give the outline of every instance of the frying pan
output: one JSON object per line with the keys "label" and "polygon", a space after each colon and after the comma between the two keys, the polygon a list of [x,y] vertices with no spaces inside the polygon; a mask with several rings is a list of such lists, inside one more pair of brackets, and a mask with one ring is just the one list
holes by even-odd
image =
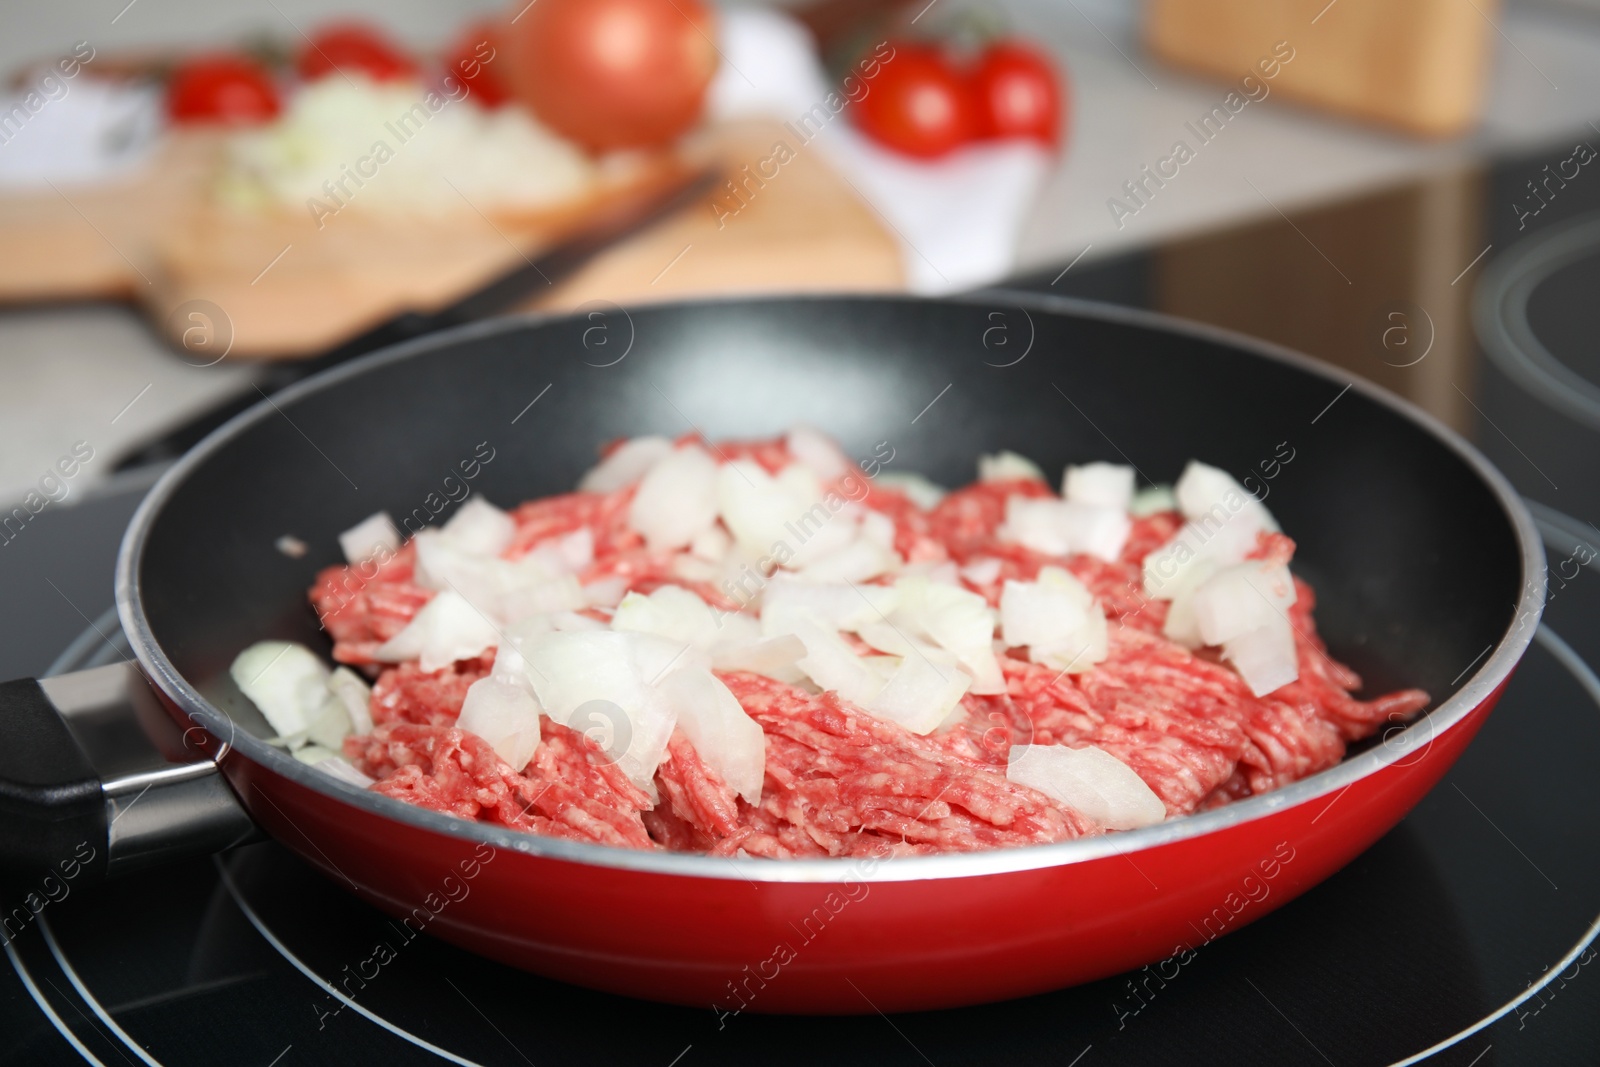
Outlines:
{"label": "frying pan", "polygon": [[[0,857],[37,899],[51,877],[93,878],[266,831],[338,883],[414,928],[514,965],[585,986],[721,1011],[840,1013],[940,1008],[1026,995],[1177,957],[1282,905],[1337,870],[1396,823],[1449,768],[1485,720],[1532,635],[1544,597],[1544,557],[1533,523],[1505,479],[1456,434],[1397,398],[1279,348],[1159,316],[1055,298],[994,293],[935,301],[896,297],[819,297],[701,302],[496,321],[384,351],[290,387],[224,425],[179,461],[152,490],[127,531],[117,569],[117,604],[138,664],[0,688]],[[1334,654],[1363,673],[1369,694],[1415,684],[1435,695],[1428,714],[1355,750],[1341,765],[1269,794],[1136,831],[1037,847],[887,860],[764,860],[625,850],[532,836],[446,816],[347,786],[263,741],[271,731],[227,678],[230,660],[249,643],[275,637],[329,649],[304,596],[317,570],[338,561],[336,534],[377,510],[442,522],[466,488],[502,505],[570,489],[603,442],[628,434],[768,436],[798,421],[820,426],[857,457],[892,447],[890,469],[919,471],[947,485],[970,481],[976,454],[1009,447],[1057,470],[1067,461],[1132,462],[1147,480],[1172,481],[1191,456],[1255,478],[1298,547],[1294,567],[1317,589],[1319,625]],[[274,547],[285,534],[310,547],[299,559]],[[1266,481],[1267,459],[1294,454]]]}

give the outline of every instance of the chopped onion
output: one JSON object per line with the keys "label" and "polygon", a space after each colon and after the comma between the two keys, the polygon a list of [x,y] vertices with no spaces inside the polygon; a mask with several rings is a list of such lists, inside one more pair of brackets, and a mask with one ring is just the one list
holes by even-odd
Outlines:
{"label": "chopped onion", "polygon": [[1012,494],[1006,501],[1006,519],[996,534],[1002,540],[1010,541],[1044,554],[1062,556],[1082,552],[1109,561],[1118,560],[1131,530],[1131,519],[1120,509],[1045,498],[1041,499]]}
{"label": "chopped onion", "polygon": [[673,451],[672,442],[663,436],[639,436],[623,443],[612,451],[596,466],[583,475],[577,488],[584,492],[611,493],[625,488],[640,480],[650,468]]}
{"label": "chopped onion", "polygon": [[1147,594],[1158,599],[1174,600],[1196,587],[1219,568],[1241,562],[1256,547],[1260,530],[1259,517],[1242,509],[1220,521],[1207,516],[1185,523],[1168,543],[1146,555],[1142,567],[1143,583]]}
{"label": "chopped onion", "polygon": [[573,612],[588,606],[586,594],[573,575],[564,575],[552,580],[541,580],[537,574],[520,573],[516,570],[517,564],[513,562],[502,573],[504,583],[499,591],[494,615],[503,622],[510,623],[538,615],[560,612]]}
{"label": "chopped onion", "polygon": [[811,427],[802,424],[791,427],[785,439],[788,452],[797,460],[806,466],[823,482],[834,482],[852,468],[850,461],[832,439]]}
{"label": "chopped onion", "polygon": [[490,676],[478,680],[468,688],[456,726],[481,738],[515,771],[521,771],[532,759],[540,742],[540,707],[536,699],[525,687]]}
{"label": "chopped onion", "polygon": [[879,546],[887,552],[894,553],[897,532],[894,520],[884,513],[870,509],[865,509],[859,520],[859,538]]}
{"label": "chopped onion", "polygon": [[902,657],[897,667],[874,696],[862,704],[865,709],[876,716],[894,721],[914,733],[925,735],[932,732],[959,703],[971,682],[971,676],[959,669],[956,656],[939,649],[924,649]]}
{"label": "chopped onion", "polygon": [[628,590],[628,582],[624,577],[601,578],[582,586],[583,596],[588,606],[607,608],[616,607]]}
{"label": "chopped onion", "polygon": [[694,557],[712,563],[720,563],[728,553],[733,544],[731,536],[718,522],[699,532],[690,543],[689,550]]}
{"label": "chopped onion", "polygon": [[1207,645],[1217,645],[1252,630],[1284,620],[1288,608],[1297,600],[1294,584],[1287,566],[1257,560],[1234,565],[1218,571],[1198,586],[1190,596],[1193,614],[1201,637]]}
{"label": "chopped onion", "polygon": [[1277,532],[1279,527],[1265,505],[1225,471],[1191,459],[1174,487],[1175,497],[1184,516],[1192,521],[1208,516],[1216,523],[1225,522],[1229,517],[1242,513],[1248,515],[1259,529]]}
{"label": "chopped onion", "polygon": [[751,719],[725,685],[705,668],[677,670],[658,683],[657,688],[674,710],[678,726],[707,765],[719,774],[732,790],[752,804],[759,803],[764,779],[765,739],[762,727]]}
{"label": "chopped onion", "polygon": [[1246,632],[1223,642],[1223,658],[1231,663],[1256,696],[1264,696],[1298,679],[1298,661],[1292,628],[1285,617],[1274,622]]}
{"label": "chopped onion", "polygon": [[1030,660],[1074,672],[1085,670],[1107,657],[1107,635],[1104,614],[1086,587],[1067,571],[1056,567],[1044,567],[1035,582],[1007,581],[1003,587],[1000,610],[1003,641],[1008,646],[1028,646]]}
{"label": "chopped onion", "polygon": [[586,526],[555,539],[555,548],[562,562],[570,572],[578,573],[588,568],[594,561],[594,542],[592,530]]}
{"label": "chopped onion", "polygon": [[[311,762],[317,769],[359,789],[366,789],[375,784],[375,780],[362,772],[346,760],[336,754],[329,754]],[[296,753],[297,759],[307,749]]]}
{"label": "chopped onion", "polygon": [[306,736],[307,741],[336,751],[342,747],[343,739],[352,733],[352,725],[349,713],[342,701],[330,691],[320,707],[309,715]]}
{"label": "chopped onion", "polygon": [[372,657],[381,662],[400,662],[416,658],[424,672],[437,671],[458,660],[475,657],[499,642],[499,631],[489,619],[462,596],[451,589],[437,594],[420,609],[407,626],[375,651]]}
{"label": "chopped onion", "polygon": [[1178,510],[1177,499],[1171,487],[1163,485],[1144,487],[1135,494],[1128,508],[1130,514],[1136,518],[1141,518],[1162,512]]}
{"label": "chopped onion", "polygon": [[676,718],[671,706],[648,686],[636,650],[652,639],[647,636],[606,630],[589,632],[553,632],[527,639],[520,648],[534,692],[546,714],[556,722],[582,731],[602,744],[631,781],[654,796],[653,776],[663,758]]}
{"label": "chopped onion", "polygon": [[497,557],[509,546],[515,534],[516,526],[511,516],[478,495],[466,500],[441,530],[441,539],[459,551],[478,556]]}
{"label": "chopped onion", "polygon": [[772,638],[749,641],[731,641],[718,645],[712,652],[712,666],[719,671],[747,671],[790,684],[795,684],[803,680],[805,675],[798,665],[798,660],[806,654],[806,645],[792,634],[783,634]]}
{"label": "chopped onion", "polygon": [[763,589],[762,608],[762,633],[767,636],[790,631],[770,628],[769,616],[801,608],[835,630],[856,630],[864,623],[881,622],[897,607],[899,594],[894,587],[878,585],[854,585],[844,582],[808,582],[796,577],[777,575]]}
{"label": "chopped onion", "polygon": [[930,510],[936,506],[947,493],[946,489],[922,475],[912,472],[902,472],[882,471],[875,480],[876,484],[902,493],[921,509]]}
{"label": "chopped onion", "polygon": [[954,656],[972,677],[971,691],[980,694],[998,694],[1006,691],[1006,685],[993,649],[995,614],[983,597],[955,586],[934,582],[924,577],[901,578],[895,585],[900,600],[890,620],[915,636],[925,637]]}
{"label": "chopped onion", "polygon": [[1014,452],[1004,450],[995,454],[981,454],[978,460],[978,476],[981,483],[1016,480],[1027,480],[1046,481],[1045,475],[1040,467],[1032,461]]}
{"label": "chopped onion", "polygon": [[1068,466],[1064,472],[1062,495],[1068,501],[1127,512],[1134,494],[1135,472],[1131,466],[1096,462],[1079,466]]}
{"label": "chopped onion", "polygon": [[347,667],[341,666],[334,669],[327,682],[328,689],[344,706],[354,733],[361,734],[371,733],[374,727],[370,712],[371,690],[365,680]]}
{"label": "chopped onion", "polygon": [[897,569],[902,561],[898,554],[874,541],[861,537],[840,548],[809,562],[799,570],[799,575],[807,581],[824,582],[863,582],[880,576]]}
{"label": "chopped onion", "polygon": [[231,664],[230,675],[242,693],[256,705],[273,729],[281,736],[304,735],[330,698],[328,687],[329,669],[311,650],[300,644],[277,641],[265,641],[253,644],[240,653]]}
{"label": "chopped onion", "polygon": [[337,751],[321,744],[304,744],[294,749],[291,753],[296,760],[314,766],[319,765],[326,761],[339,758]]}
{"label": "chopped onion", "polygon": [[1006,774],[1009,780],[1034,788],[1091,819],[1105,830],[1130,830],[1162,822],[1167,815],[1164,803],[1130,767],[1095,745],[1077,749],[1059,745],[1012,746]]}
{"label": "chopped onion", "polygon": [[339,543],[346,560],[352,564],[361,563],[380,555],[387,556],[397,552],[401,545],[401,537],[387,511],[379,511],[339,535]]}
{"label": "chopped onion", "polygon": [[770,636],[792,634],[804,644],[806,653],[796,664],[820,689],[837,691],[844,699],[863,706],[869,703],[883,686],[882,680],[840,636],[836,630],[809,611],[798,607],[775,609],[763,608],[763,630]]}
{"label": "chopped onion", "polygon": [[718,465],[704,448],[691,444],[677,449],[654,465],[643,478],[630,505],[629,525],[644,536],[651,551],[670,551],[684,548],[716,521],[718,509]]}
{"label": "chopped onion", "polygon": [[974,559],[960,570],[960,576],[973,585],[987,586],[992,584],[1000,577],[1004,563],[999,559],[991,557],[980,557]]}
{"label": "chopped onion", "polygon": [[717,641],[719,634],[716,620],[707,604],[693,592],[678,586],[664,585],[647,596],[629,592],[618,606],[611,622],[613,629],[650,634],[670,640],[678,645],[691,644],[703,650],[709,650]]}

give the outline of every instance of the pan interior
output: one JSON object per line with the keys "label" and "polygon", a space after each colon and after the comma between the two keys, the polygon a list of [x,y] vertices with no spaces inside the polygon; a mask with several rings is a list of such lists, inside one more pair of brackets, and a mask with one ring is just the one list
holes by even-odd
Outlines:
{"label": "pan interior", "polygon": [[[178,671],[251,733],[266,734],[265,723],[226,677],[232,657],[251,642],[274,637],[331,648],[304,596],[319,569],[341,561],[336,535],[376,511],[385,510],[412,530],[443,521],[473,492],[501,506],[572,489],[603,443],[622,436],[702,432],[711,439],[770,436],[803,421],[832,434],[859,460],[890,456],[883,470],[919,472],[951,487],[973,480],[976,455],[1008,448],[1033,458],[1055,479],[1066,462],[1132,463],[1146,482],[1172,482],[1190,457],[1248,475],[1298,548],[1293,568],[1316,587],[1318,624],[1333,653],[1364,674],[1368,694],[1413,684],[1444,700],[1470,663],[1505,634],[1523,581],[1515,532],[1491,489],[1456,450],[1396,409],[1353,388],[1333,402],[1344,384],[1210,337],[1051,302],[997,298],[933,302],[896,298],[787,299],[596,309],[575,317],[470,330],[349,367],[243,417],[203,451],[152,518],[137,575],[151,632]],[[287,534],[310,548],[296,559],[274,547]]]}

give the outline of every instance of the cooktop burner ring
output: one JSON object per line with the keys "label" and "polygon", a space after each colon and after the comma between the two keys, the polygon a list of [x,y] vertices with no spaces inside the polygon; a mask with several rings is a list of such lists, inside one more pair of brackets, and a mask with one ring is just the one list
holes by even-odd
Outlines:
{"label": "cooktop burner ring", "polygon": [[1537,288],[1558,271],[1590,256],[1600,255],[1600,213],[1586,215],[1561,228],[1548,230],[1519,242],[1489,265],[1478,285],[1473,300],[1473,324],[1479,342],[1492,363],[1526,391],[1589,428],[1600,430],[1600,386],[1569,366],[1539,339],[1528,317],[1528,303]]}

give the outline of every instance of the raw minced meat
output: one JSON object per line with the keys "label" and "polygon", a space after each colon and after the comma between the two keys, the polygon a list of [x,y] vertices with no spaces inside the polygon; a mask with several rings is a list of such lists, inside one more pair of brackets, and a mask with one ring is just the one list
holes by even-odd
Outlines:
{"label": "raw minced meat", "polygon": [[[1101,831],[1094,821],[1061,801],[1006,777],[1016,745],[1095,746],[1128,765],[1172,816],[1205,810],[1280,787],[1340,762],[1348,744],[1408,718],[1429,701],[1418,689],[1358,701],[1359,677],[1329,656],[1314,626],[1312,589],[1297,578],[1289,610],[1299,677],[1260,696],[1214,647],[1190,648],[1162,636],[1171,602],[1146,595],[1141,572],[1145,557],[1173,539],[1185,518],[1172,510],[1134,519],[1118,558],[1044,554],[1003,537],[1008,497],[1052,498],[1050,487],[1029,479],[976,484],[947,494],[933,509],[853,474],[858,505],[889,519],[892,549],[905,564],[960,567],[962,586],[998,607],[1007,581],[1035,582],[1046,567],[1063,567],[1095,597],[1108,623],[1103,660],[1070,672],[1030,659],[1024,648],[997,648],[1003,692],[967,693],[943,727],[923,735],[828,692],[740,670],[715,674],[765,736],[765,763],[758,803],[740,796],[677,728],[646,792],[592,738],[541,716],[539,745],[527,766],[513,769],[482,738],[456,727],[468,689],[494,667],[494,649],[428,673],[416,662],[380,663],[379,652],[436,593],[415,583],[416,549],[409,543],[380,562],[325,570],[309,594],[340,660],[376,675],[371,702],[374,732],[346,739],[345,755],[375,780],[374,791],[449,814],[556,837],[619,846],[769,857],[846,856],[888,847],[895,855],[992,848],[1065,840]],[[609,582],[645,594],[668,584],[684,586],[717,611],[747,607],[744,591],[692,569],[689,550],[652,551],[628,522],[635,486],[608,492],[575,492],[523,504],[510,513],[514,529],[505,560],[583,529],[593,536],[593,558],[576,577],[586,588]],[[775,476],[795,461],[781,440],[717,445],[717,461],[748,460]],[[1251,558],[1268,565],[1289,562],[1294,543],[1279,533],[1263,533]],[[855,635],[845,635],[852,651],[872,651]]]}

